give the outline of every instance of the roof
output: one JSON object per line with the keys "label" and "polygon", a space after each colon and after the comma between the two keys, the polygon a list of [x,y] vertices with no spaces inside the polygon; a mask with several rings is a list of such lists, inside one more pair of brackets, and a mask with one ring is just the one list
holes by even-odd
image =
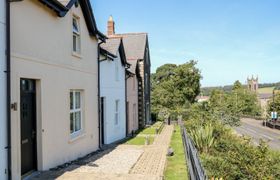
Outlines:
{"label": "roof", "polygon": [[91,36],[97,36],[100,40],[104,41],[107,37],[98,31],[96,23],[91,6],[90,0],[69,0],[69,1],[66,6],[62,4],[62,3],[66,4],[66,2],[62,0],[39,0],[40,2],[44,4],[55,12],[60,17],[64,17],[69,11],[72,7],[74,5],[80,4],[84,16],[85,22],[86,20],[87,27]]}
{"label": "roof", "polygon": [[118,52],[119,53],[121,61],[124,66],[131,65],[127,63],[127,61],[126,56],[123,44],[122,38],[118,37],[110,37],[112,38],[108,38],[105,43],[103,43],[100,45],[101,53],[105,53],[106,55],[106,52],[114,58],[116,58],[118,56]]}
{"label": "roof", "polygon": [[117,56],[118,51],[120,46],[121,40],[121,38],[110,38],[106,40],[106,43],[101,44],[101,48],[102,48],[107,51],[116,56]]}
{"label": "roof", "polygon": [[144,59],[145,55],[145,51],[147,43],[148,36],[147,33],[129,33],[125,34],[115,34],[109,37],[122,37],[125,51],[127,60],[137,60]]}
{"label": "roof", "polygon": [[101,47],[100,48],[100,53],[105,56],[106,56],[106,60],[108,58],[112,60],[114,60],[114,58],[118,57],[116,56],[105,49]]}

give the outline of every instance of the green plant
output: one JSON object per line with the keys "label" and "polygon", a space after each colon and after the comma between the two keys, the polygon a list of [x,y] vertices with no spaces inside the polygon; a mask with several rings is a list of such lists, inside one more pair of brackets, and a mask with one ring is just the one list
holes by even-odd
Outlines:
{"label": "green plant", "polygon": [[214,130],[213,126],[210,124],[208,124],[203,127],[204,126],[202,126],[196,129],[192,130],[190,130],[190,134],[198,150],[203,153],[208,153],[210,149],[214,144],[215,141],[214,136],[213,134]]}

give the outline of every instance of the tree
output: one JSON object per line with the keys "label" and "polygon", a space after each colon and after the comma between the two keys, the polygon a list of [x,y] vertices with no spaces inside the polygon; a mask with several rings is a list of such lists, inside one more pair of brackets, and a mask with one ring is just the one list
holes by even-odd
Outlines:
{"label": "tree", "polygon": [[270,115],[270,112],[276,111],[278,114],[279,116],[280,114],[280,93],[278,92],[277,92],[274,97],[274,102],[272,98],[268,103],[267,111]]}
{"label": "tree", "polygon": [[233,86],[233,90],[237,90],[242,89],[242,85],[238,79],[237,81],[235,81]]}
{"label": "tree", "polygon": [[200,79],[202,78],[199,69],[196,68],[196,61],[191,61],[180,65],[170,64],[166,64],[162,66],[157,69],[155,74],[152,75],[152,112],[158,114],[161,109],[165,108],[169,110],[171,114],[179,114],[187,107],[192,103],[195,102],[195,99],[200,92]]}

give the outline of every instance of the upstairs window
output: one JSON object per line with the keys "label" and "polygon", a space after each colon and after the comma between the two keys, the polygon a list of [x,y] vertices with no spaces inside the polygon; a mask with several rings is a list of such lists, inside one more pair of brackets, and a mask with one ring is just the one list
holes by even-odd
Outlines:
{"label": "upstairs window", "polygon": [[81,45],[80,30],[79,19],[77,17],[73,17],[73,23],[72,21],[73,27],[72,26],[73,36],[73,52],[76,53],[80,54],[81,52]]}

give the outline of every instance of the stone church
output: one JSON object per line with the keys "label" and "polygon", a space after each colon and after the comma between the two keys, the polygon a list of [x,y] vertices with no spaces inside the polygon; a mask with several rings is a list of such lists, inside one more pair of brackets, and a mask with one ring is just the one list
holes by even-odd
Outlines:
{"label": "stone church", "polygon": [[258,77],[254,78],[254,77],[253,75],[250,79],[248,76],[247,80],[247,84],[248,90],[255,92],[259,91],[258,90]]}

